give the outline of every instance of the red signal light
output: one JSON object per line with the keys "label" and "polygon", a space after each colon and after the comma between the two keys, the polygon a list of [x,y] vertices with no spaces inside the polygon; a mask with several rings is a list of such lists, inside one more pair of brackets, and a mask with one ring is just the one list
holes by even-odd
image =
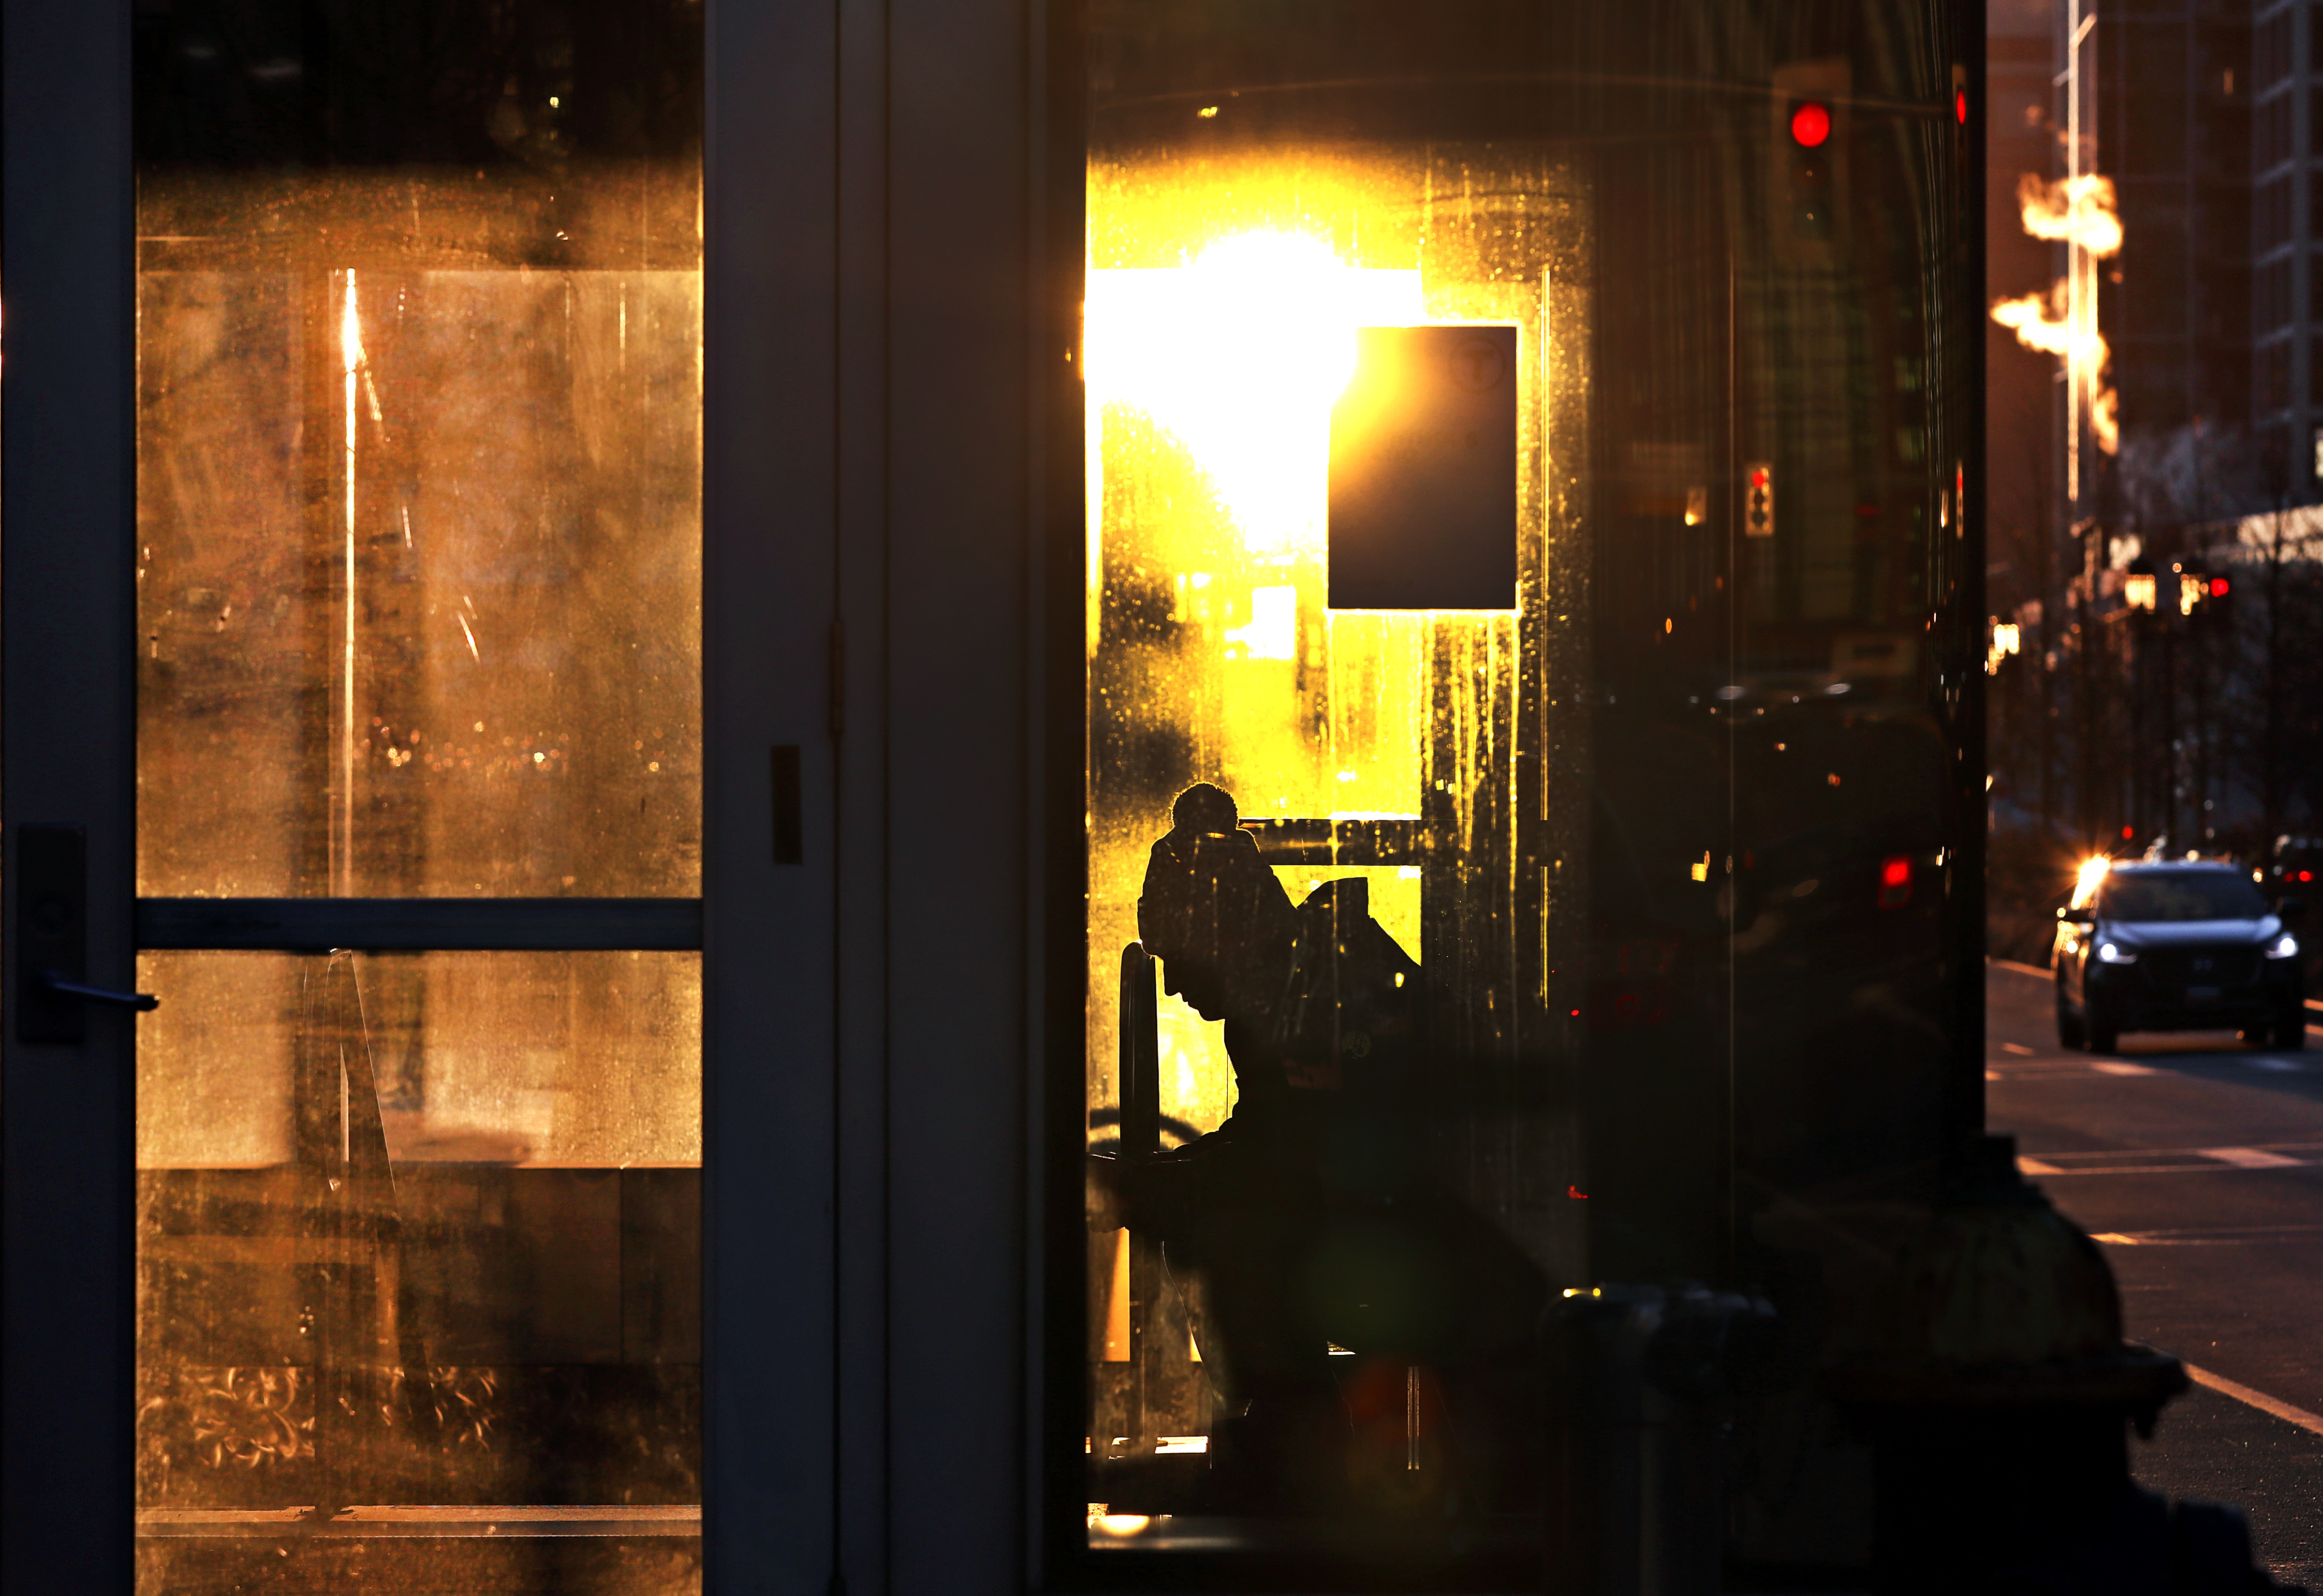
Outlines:
{"label": "red signal light", "polygon": [[1831,135],[1832,119],[1830,109],[1820,102],[1805,101],[1795,105],[1790,121],[1790,133],[1795,142],[1804,147],[1815,148],[1823,144]]}
{"label": "red signal light", "polygon": [[2132,826],[2124,826],[2121,835],[2126,841],[2132,839],[2134,834]]}
{"label": "red signal light", "polygon": [[2223,576],[2211,578],[2209,585],[2210,595],[2215,598],[2227,596],[2230,590],[2229,579]]}
{"label": "red signal light", "polygon": [[1762,490],[1767,487],[1771,472],[1766,468],[1762,466],[1752,470],[1749,474],[1749,486],[1755,490]]}
{"label": "red signal light", "polygon": [[2301,870],[2299,874],[2298,879],[2302,883],[2311,882],[2313,878],[2311,870]]}
{"label": "red signal light", "polygon": [[1877,903],[1880,909],[1900,908],[1909,903],[1913,888],[1913,865],[1909,856],[1896,855],[1887,858],[1881,864]]}
{"label": "red signal light", "polygon": [[1961,89],[1955,92],[1955,108],[1956,121],[1964,127],[1968,121],[1968,100],[1965,91]]}

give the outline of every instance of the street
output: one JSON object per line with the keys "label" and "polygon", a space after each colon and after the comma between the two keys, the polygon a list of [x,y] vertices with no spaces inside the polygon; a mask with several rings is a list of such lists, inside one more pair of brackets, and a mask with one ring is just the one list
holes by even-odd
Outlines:
{"label": "street", "polygon": [[2103,1246],[2122,1289],[2127,1336],[2183,1358],[2197,1384],[2165,1409],[2152,1442],[2133,1442],[2132,1466],[2142,1484],[2170,1496],[2232,1502],[2249,1512],[2258,1556],[2283,1580],[2323,1590],[2323,1029],[2309,1024],[2310,1052],[2245,1049],[2230,1033],[2127,1034],[2117,1053],[2091,1056],[2059,1047],[2047,973],[1997,959],[1988,967],[1988,1127],[2017,1137],[2021,1169]]}

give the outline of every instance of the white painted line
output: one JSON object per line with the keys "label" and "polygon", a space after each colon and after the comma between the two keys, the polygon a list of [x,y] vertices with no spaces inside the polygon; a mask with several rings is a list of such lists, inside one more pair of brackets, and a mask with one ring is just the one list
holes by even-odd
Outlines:
{"label": "white painted line", "polygon": [[2114,1061],[2097,1061],[2089,1067],[2097,1072],[2113,1076],[2125,1077],[2151,1076],[2161,1072],[2153,1068],[2131,1063]]}
{"label": "white painted line", "polygon": [[2104,1243],[2118,1245],[2207,1245],[2263,1244],[2295,1236],[2311,1236],[2323,1232],[2323,1225],[2291,1225],[2265,1226],[2168,1229],[2138,1233],[2096,1233],[2093,1239]]}
{"label": "white painted line", "polygon": [[[2055,1178],[2141,1176],[2146,1175],[2238,1172],[2248,1168],[2272,1168],[2277,1166],[2242,1166],[2222,1162],[2198,1164],[2134,1164],[2069,1168],[2051,1167],[2036,1170],[2023,1168],[2025,1160],[2020,1159],[2020,1171],[2028,1174],[2038,1173]],[[2316,1164],[2297,1160],[2287,1160],[2287,1167],[2311,1168]]]}
{"label": "white painted line", "polygon": [[2191,1363],[2184,1363],[2189,1377],[2196,1382],[2317,1435],[2323,1435],[2323,1416],[2300,1408]]}
{"label": "white painted line", "polygon": [[2036,1049],[2011,1042],[2005,1042],[2001,1044],[2004,1050],[2015,1055],[2030,1057],[2035,1055]]}
{"label": "white painted line", "polygon": [[2037,1159],[2020,1155],[2015,1161],[2020,1175],[2030,1177],[2060,1175],[2066,1172],[2057,1167]]}
{"label": "white painted line", "polygon": [[[2048,969],[2007,959],[1988,958],[1988,963],[1997,968],[2046,980],[2050,979],[2052,973]],[[2323,1004],[2318,1004],[2310,1001],[2309,1006],[2323,1008]]]}
{"label": "white painted line", "polygon": [[2267,1056],[2247,1058],[2245,1061],[2249,1068],[2265,1071],[2295,1073],[2303,1072],[2306,1067],[2300,1063],[2291,1059]]}
{"label": "white painted line", "polygon": [[2240,1169],[2266,1169],[2300,1166],[2302,1160],[2253,1147],[2221,1147],[2196,1150],[2203,1156]]}

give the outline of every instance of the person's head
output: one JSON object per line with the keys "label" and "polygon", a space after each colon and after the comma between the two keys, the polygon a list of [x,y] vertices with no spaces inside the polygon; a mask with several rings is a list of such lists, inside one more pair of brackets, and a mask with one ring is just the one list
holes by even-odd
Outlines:
{"label": "person's head", "polygon": [[1164,990],[1180,996],[1207,1019],[1256,1016],[1278,997],[1296,925],[1289,894],[1262,858],[1253,835],[1240,829],[1235,802],[1223,789],[1204,782],[1185,790],[1173,803],[1171,830],[1153,844],[1138,907],[1138,933],[1146,949],[1162,960]]}

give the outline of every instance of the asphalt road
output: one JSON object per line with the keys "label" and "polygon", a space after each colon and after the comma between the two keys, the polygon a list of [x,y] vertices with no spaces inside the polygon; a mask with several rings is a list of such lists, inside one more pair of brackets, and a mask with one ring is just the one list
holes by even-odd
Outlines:
{"label": "asphalt road", "polygon": [[2103,1245],[2122,1289],[2127,1336],[2181,1356],[2199,1383],[2165,1410],[2153,1441],[2134,1443],[2133,1466],[2142,1484],[2173,1497],[2233,1502],[2248,1511],[2259,1557],[2287,1582],[2305,1583],[2323,1596],[2323,1029],[2310,1024],[2309,1052],[2245,1049],[2229,1033],[2127,1034],[2114,1055],[2070,1052],[2058,1046],[2046,973],[1995,962],[1988,973],[1988,1126],[2016,1136],[2023,1171]]}

